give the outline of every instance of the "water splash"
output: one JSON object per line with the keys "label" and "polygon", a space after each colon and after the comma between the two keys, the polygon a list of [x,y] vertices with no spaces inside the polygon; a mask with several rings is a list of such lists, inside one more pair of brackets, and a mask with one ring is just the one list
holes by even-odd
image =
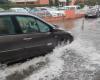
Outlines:
{"label": "water splash", "polygon": [[[62,74],[60,74],[60,78],[59,76],[58,80],[93,80],[96,72],[98,71],[100,63],[99,64],[100,58],[100,53],[99,55],[97,51],[91,42],[89,41],[84,41],[78,38],[78,39],[75,40],[72,44],[58,47],[54,50],[53,55],[60,53],[59,55],[61,55],[58,57],[62,57],[62,58],[64,61],[64,66],[62,67],[63,69]],[[47,71],[46,75],[47,75],[50,76],[45,79],[43,76],[46,74],[43,74],[42,73],[42,72],[37,73],[37,76],[39,77],[40,77],[39,75],[42,74],[42,78],[42,80],[52,80],[51,76],[52,72]],[[38,78],[37,79],[35,78],[36,76],[35,74],[32,74],[32,75],[25,79],[26,80],[41,80]],[[56,74],[56,72],[54,77],[52,78],[56,78],[55,77],[57,78],[57,75]],[[55,58],[54,55],[53,58]],[[55,63],[56,65],[58,64],[56,63]],[[48,69],[50,67],[49,65]],[[42,71],[44,71],[43,69]]]}
{"label": "water splash", "polygon": [[62,73],[62,78],[64,79],[58,79],[61,80],[97,80],[97,76],[98,77],[96,73],[99,71],[100,71],[99,69],[100,67],[100,62],[99,64],[100,60],[100,55],[93,45],[90,41],[84,41],[80,39],[75,40],[72,44],[71,44],[68,46],[66,46],[66,54],[64,56],[65,65],[63,75]]}
{"label": "water splash", "polygon": [[17,64],[6,68],[2,70],[1,68],[0,73],[0,80],[93,80],[97,78],[100,70],[100,55],[96,49],[95,48],[92,42],[78,38],[75,40],[70,44],[66,45],[67,44],[60,45],[54,49],[52,53],[47,55],[44,57],[42,57],[36,58],[21,64]]}

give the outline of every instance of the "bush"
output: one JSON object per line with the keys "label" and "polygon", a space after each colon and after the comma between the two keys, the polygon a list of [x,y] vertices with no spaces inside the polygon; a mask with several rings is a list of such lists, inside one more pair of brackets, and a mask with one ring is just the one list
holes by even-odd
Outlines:
{"label": "bush", "polygon": [[84,6],[84,4],[82,3],[77,4],[81,7],[79,8],[83,8]]}

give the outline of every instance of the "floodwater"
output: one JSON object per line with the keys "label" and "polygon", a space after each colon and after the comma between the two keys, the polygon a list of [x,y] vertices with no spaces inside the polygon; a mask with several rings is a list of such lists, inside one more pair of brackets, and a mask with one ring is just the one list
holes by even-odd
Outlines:
{"label": "floodwater", "polygon": [[80,18],[82,19],[72,20],[60,21],[56,22],[52,22],[53,24],[57,24],[59,25],[67,31],[71,31],[74,36],[75,39],[74,40],[71,44],[65,43],[63,43],[57,46],[51,53],[46,55],[47,56],[41,57],[37,57],[39,58],[32,59],[26,62],[13,65],[8,67],[4,66],[0,68],[0,80],[100,80],[100,43],[100,20],[99,18],[95,19],[88,19]]}
{"label": "floodwater", "polygon": [[83,39],[87,40],[87,39],[93,42],[95,46],[99,51],[100,47],[100,44],[99,46],[100,42],[100,18],[88,19],[83,18],[79,19],[73,20],[59,21],[57,22],[52,22],[50,23],[58,25],[64,28],[65,30],[70,31],[71,31],[75,38],[78,37],[82,38]]}

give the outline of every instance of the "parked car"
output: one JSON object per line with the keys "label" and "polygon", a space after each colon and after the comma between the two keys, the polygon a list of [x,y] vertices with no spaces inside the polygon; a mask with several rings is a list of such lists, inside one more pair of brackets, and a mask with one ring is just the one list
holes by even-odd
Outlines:
{"label": "parked car", "polygon": [[25,10],[29,12],[31,11],[31,8],[27,7],[24,7]]}
{"label": "parked car", "polygon": [[67,6],[59,7],[59,9],[64,10],[75,10],[80,9],[80,6],[76,5],[70,5],[72,6]]}
{"label": "parked car", "polygon": [[90,9],[86,12],[85,17],[86,18],[96,18],[100,16],[100,12],[96,9]]}
{"label": "parked car", "polygon": [[95,9],[97,10],[97,14],[99,18],[100,16],[100,8]]}
{"label": "parked car", "polygon": [[65,31],[59,29],[52,25],[37,17],[30,14],[10,12],[4,12],[0,13],[0,63],[10,64],[13,63],[18,62],[22,60],[24,60],[35,57],[42,56],[52,51],[54,48],[59,42],[66,41],[72,42],[73,40],[73,36],[69,33]]}
{"label": "parked car", "polygon": [[64,11],[59,11],[59,10],[55,8],[45,7],[39,7],[39,9],[41,9],[43,11],[48,11],[51,15],[53,17],[64,16],[64,14],[65,16]]}
{"label": "parked car", "polygon": [[26,9],[22,8],[10,8],[9,10],[11,11],[23,13],[28,13],[28,11]]}
{"label": "parked car", "polygon": [[35,8],[31,9],[29,13],[30,13],[37,16],[43,18],[41,17],[51,16],[51,14],[46,10],[42,10],[39,8]]}

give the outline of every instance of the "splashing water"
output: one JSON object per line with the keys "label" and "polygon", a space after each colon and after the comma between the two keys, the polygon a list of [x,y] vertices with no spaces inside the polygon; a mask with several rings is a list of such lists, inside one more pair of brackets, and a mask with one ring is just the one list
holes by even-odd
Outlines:
{"label": "splashing water", "polygon": [[[66,47],[67,51],[66,49],[66,54],[64,56],[65,66],[64,70],[65,70],[63,74],[63,79],[58,79],[61,80],[98,80],[98,76],[97,73],[100,72],[99,67],[100,69],[100,55],[93,45],[90,41],[84,41],[80,39],[75,40],[72,44],[71,44],[67,46]],[[100,77],[99,78],[100,80]]]}
{"label": "splashing water", "polygon": [[0,80],[93,80],[97,78],[98,78],[97,72],[99,75],[100,61],[100,55],[96,49],[95,48],[92,42],[86,40],[86,41],[79,38],[78,38],[75,40],[70,44],[66,45],[67,44],[60,45],[54,49],[52,53],[49,54],[44,57],[42,57],[36,58],[21,64],[17,64],[9,67],[4,68],[6,69],[1,69],[0,72]]}

